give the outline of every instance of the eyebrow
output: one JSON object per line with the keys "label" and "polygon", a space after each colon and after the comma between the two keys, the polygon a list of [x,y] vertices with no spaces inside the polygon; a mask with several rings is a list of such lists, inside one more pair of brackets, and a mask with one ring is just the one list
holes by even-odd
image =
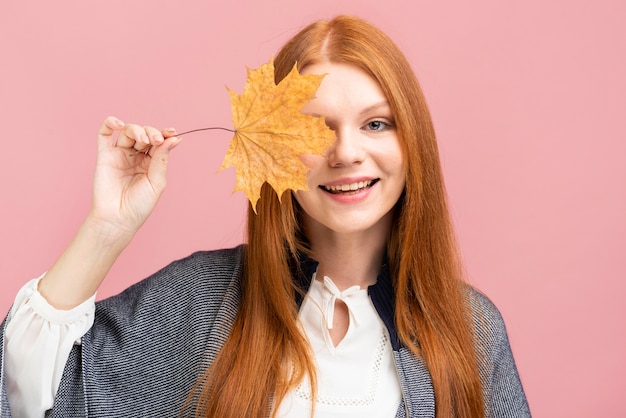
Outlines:
{"label": "eyebrow", "polygon": [[[359,112],[359,116],[360,115],[366,114],[374,110],[385,107],[390,109],[390,105],[389,105],[388,101],[384,100],[382,102],[376,103],[365,108]],[[311,116],[318,117],[322,117],[325,116],[317,113],[316,113],[311,113]]]}
{"label": "eyebrow", "polygon": [[390,108],[389,103],[385,100],[378,103],[376,103],[367,107],[360,112],[358,112],[362,115],[370,112],[377,109],[384,107]]}

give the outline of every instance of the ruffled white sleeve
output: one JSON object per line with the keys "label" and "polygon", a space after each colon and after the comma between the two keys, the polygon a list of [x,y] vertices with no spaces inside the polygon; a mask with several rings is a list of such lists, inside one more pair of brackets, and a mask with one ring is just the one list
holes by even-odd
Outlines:
{"label": "ruffled white sleeve", "polygon": [[46,411],[52,407],[68,357],[75,343],[80,344],[80,340],[93,324],[95,309],[95,295],[78,306],[70,310],[58,310],[51,306],[36,289],[41,277],[30,281],[20,289],[8,317],[5,334],[5,362],[7,394],[13,417],[43,417]]}

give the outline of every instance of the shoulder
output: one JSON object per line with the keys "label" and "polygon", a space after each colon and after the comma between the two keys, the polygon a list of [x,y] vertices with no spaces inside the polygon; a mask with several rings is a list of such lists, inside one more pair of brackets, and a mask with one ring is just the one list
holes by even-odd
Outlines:
{"label": "shoulder", "polygon": [[479,290],[472,286],[467,285],[465,291],[466,297],[472,312],[472,316],[476,325],[479,325],[494,330],[498,329],[504,326],[504,321],[500,312],[500,311],[496,305],[489,297]]}
{"label": "shoulder", "polygon": [[138,283],[138,287],[174,287],[179,290],[183,288],[191,288],[197,290],[207,290],[216,291],[223,290],[234,281],[239,281],[242,273],[244,245],[233,248],[208,251],[198,251],[182,259],[173,262],[161,270],[142,282]]}
{"label": "shoulder", "polygon": [[133,317],[146,315],[151,316],[166,313],[171,314],[177,311],[187,311],[201,307],[210,310],[219,306],[229,299],[238,304],[245,246],[241,245],[234,248],[209,251],[199,251],[179,260],[175,261],[149,277],[131,286],[119,295],[97,302],[96,313],[119,315]]}
{"label": "shoulder", "polygon": [[493,302],[483,293],[472,287],[468,287],[467,296],[472,315],[474,343],[478,361],[479,371],[483,380],[488,379],[490,380],[499,369],[506,368],[511,368],[510,372],[517,375],[507,332],[504,320],[499,310]]}
{"label": "shoulder", "polygon": [[475,345],[479,357],[488,362],[493,361],[497,361],[502,356],[510,356],[511,350],[507,331],[504,319],[500,311],[491,299],[482,292],[468,285],[466,295],[471,312],[471,315]]}
{"label": "shoulder", "polygon": [[207,251],[198,251],[182,259],[174,261],[163,269],[152,276],[149,280],[157,281],[163,277],[170,277],[174,276],[179,279],[192,278],[200,276],[210,278],[229,278],[239,273],[243,260],[244,244],[233,248]]}

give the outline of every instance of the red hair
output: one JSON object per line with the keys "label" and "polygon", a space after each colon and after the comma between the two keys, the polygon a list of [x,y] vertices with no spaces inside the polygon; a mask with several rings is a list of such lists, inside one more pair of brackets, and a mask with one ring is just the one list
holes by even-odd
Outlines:
{"label": "red hair", "polygon": [[[391,107],[406,163],[406,188],[394,211],[395,218],[387,252],[396,296],[396,328],[403,344],[426,362],[433,381],[437,418],[448,417],[470,418],[484,416],[482,392],[474,348],[469,306],[464,294],[460,262],[448,212],[434,129],[423,93],[408,62],[396,45],[382,32],[363,20],[347,16],[339,16],[328,22],[316,22],[303,29],[284,46],[274,60],[276,83],[283,79],[296,63],[300,69],[317,62],[348,63],[358,67],[378,81]],[[297,325],[297,308],[294,296],[295,290],[289,267],[308,247],[301,228],[300,209],[293,196],[282,196],[282,205],[274,191],[265,184],[255,214],[250,206],[248,213],[248,240],[242,284],[242,302],[234,327],[223,349],[201,380],[197,416],[220,418],[269,415],[289,390],[308,377],[315,389],[315,369],[306,339]]]}

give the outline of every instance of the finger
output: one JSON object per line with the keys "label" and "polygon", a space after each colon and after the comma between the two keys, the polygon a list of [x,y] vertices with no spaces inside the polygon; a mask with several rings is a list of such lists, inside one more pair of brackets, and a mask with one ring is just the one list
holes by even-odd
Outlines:
{"label": "finger", "polygon": [[180,137],[174,136],[176,137],[171,137],[167,139],[166,143],[163,144],[167,147],[167,149],[168,153],[169,152],[179,145],[182,140],[182,137]]}
{"label": "finger", "polygon": [[145,126],[144,129],[150,141],[150,144],[153,146],[162,144],[164,140],[164,138],[161,132],[155,128],[154,128],[150,126]]}
{"label": "finger", "polygon": [[[170,136],[165,138],[163,143],[160,145],[155,147],[155,146],[151,147],[147,154],[152,157],[165,151],[168,152],[174,148],[182,141],[182,137]],[[166,134],[167,136],[167,131]]]}
{"label": "finger", "polygon": [[109,116],[104,120],[99,128],[98,133],[99,143],[103,146],[107,146],[109,147],[114,146],[115,142],[114,135],[115,131],[123,129],[125,125],[121,120],[113,116]]}
{"label": "finger", "polygon": [[175,128],[166,128],[161,132],[165,140],[166,139],[175,136],[176,136],[177,132]]}
{"label": "finger", "polygon": [[138,150],[145,148],[150,145],[150,141],[146,132],[144,128],[138,125],[132,124],[128,124],[121,131],[117,139],[116,146],[123,148],[134,148]]}
{"label": "finger", "polygon": [[160,192],[165,188],[166,180],[166,174],[170,151],[176,147],[181,142],[182,138],[178,137],[169,137],[160,145],[151,149],[152,157],[148,169],[148,177],[154,189]]}
{"label": "finger", "polygon": [[157,147],[163,143],[165,139],[162,134],[159,130],[153,127],[149,126],[144,126],[144,129],[150,141],[150,145],[140,146],[136,143],[134,148],[141,152],[143,152],[152,156],[156,147]]}
{"label": "finger", "polygon": [[150,145],[146,145],[138,146],[137,142],[134,147],[134,148],[141,152],[143,152],[152,156],[154,153],[155,148],[162,144],[164,140],[163,136],[161,132],[155,128],[148,126],[144,126],[144,129],[150,141]]}

